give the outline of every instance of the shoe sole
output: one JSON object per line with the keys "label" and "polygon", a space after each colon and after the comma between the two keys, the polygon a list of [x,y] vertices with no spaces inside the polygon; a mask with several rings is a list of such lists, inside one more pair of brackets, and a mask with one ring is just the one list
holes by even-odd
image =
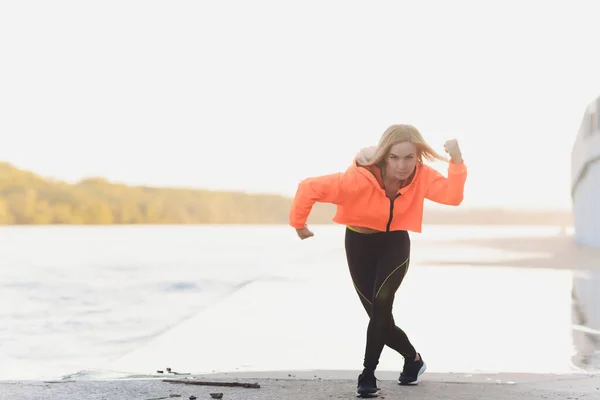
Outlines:
{"label": "shoe sole", "polygon": [[419,383],[419,377],[426,371],[427,367],[425,362],[424,362],[417,375],[417,377],[415,381],[408,382],[404,382],[399,379],[398,381],[399,385],[407,386],[411,386],[416,385]]}
{"label": "shoe sole", "polygon": [[357,392],[356,395],[356,397],[363,398],[369,398],[378,397],[379,393],[378,390],[377,392],[371,393],[361,393]]}

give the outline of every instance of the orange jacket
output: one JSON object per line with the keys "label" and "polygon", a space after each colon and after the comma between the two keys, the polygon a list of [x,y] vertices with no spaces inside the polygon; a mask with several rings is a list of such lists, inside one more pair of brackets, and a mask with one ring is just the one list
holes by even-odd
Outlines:
{"label": "orange jacket", "polygon": [[299,229],[304,227],[310,212],[315,202],[333,203],[337,205],[337,210],[332,220],[336,223],[369,228],[383,231],[406,230],[421,233],[424,198],[442,204],[457,206],[462,202],[467,173],[467,169],[464,163],[459,164],[449,163],[447,178],[434,169],[424,164],[418,164],[412,180],[406,187],[401,188],[393,201],[386,196],[380,172],[377,167],[367,167],[358,166],[356,161],[344,172],[309,178],[300,182],[289,213],[290,226]]}

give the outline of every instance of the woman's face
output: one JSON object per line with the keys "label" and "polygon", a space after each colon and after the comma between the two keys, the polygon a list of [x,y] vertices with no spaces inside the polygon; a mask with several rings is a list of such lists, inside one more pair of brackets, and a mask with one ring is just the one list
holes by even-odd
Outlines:
{"label": "woman's face", "polygon": [[417,148],[413,143],[407,142],[401,142],[392,146],[386,157],[386,169],[385,173],[387,177],[393,177],[399,180],[405,180],[411,175],[415,168],[417,161]]}

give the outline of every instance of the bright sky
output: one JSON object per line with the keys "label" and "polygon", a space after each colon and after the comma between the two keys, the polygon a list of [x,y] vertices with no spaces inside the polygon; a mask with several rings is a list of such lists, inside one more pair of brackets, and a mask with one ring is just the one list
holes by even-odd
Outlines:
{"label": "bright sky", "polygon": [[446,139],[459,138],[470,173],[464,205],[474,206],[537,207],[570,207],[570,152],[586,105],[600,94],[600,61],[597,1],[411,1],[210,1],[118,1],[5,1],[0,4],[0,159],[44,175],[72,181],[92,175],[132,184],[242,190],[292,195],[301,178],[345,170],[360,147],[376,144],[382,132],[392,123],[412,123],[440,152]]}

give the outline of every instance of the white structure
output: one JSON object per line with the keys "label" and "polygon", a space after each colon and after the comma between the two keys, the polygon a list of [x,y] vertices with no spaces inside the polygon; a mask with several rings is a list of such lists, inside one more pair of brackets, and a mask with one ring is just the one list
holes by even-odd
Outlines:
{"label": "white structure", "polygon": [[600,96],[594,101],[589,104],[586,110],[572,151],[572,182],[571,191],[573,206],[575,231],[574,240],[581,245],[600,249]]}
{"label": "white structure", "polygon": [[[572,197],[575,229],[574,239],[576,243],[589,249],[600,249],[600,96],[586,108],[572,152],[572,182],[571,193]],[[600,372],[600,251],[597,256],[591,255],[592,263],[581,269],[581,265],[573,266],[579,271],[574,271],[572,296],[573,304],[572,322],[574,344],[576,351],[571,360],[576,367],[589,371]]]}

